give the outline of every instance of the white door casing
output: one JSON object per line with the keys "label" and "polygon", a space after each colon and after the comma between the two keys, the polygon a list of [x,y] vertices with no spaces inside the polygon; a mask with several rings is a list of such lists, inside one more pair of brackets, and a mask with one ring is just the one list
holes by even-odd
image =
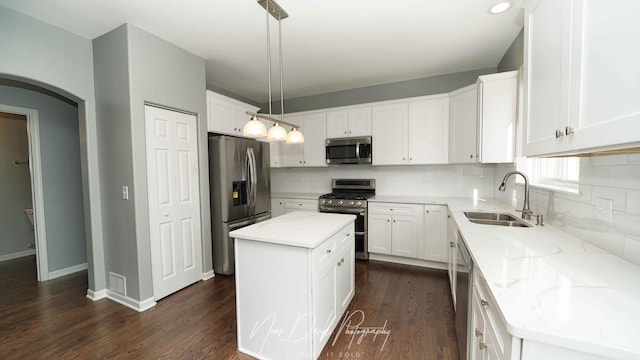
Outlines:
{"label": "white door casing", "polygon": [[145,105],[147,166],[151,255],[154,299],[158,300],[202,279],[202,261],[199,184],[198,167],[197,119],[195,115],[188,114]]}

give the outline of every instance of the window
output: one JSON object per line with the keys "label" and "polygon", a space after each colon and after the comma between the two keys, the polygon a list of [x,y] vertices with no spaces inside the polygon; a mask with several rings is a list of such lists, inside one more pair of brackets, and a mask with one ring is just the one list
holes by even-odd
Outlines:
{"label": "window", "polygon": [[[524,172],[529,175],[532,186],[543,188],[550,190],[567,192],[577,194],[579,190],[579,179],[580,163],[579,158],[575,157],[551,158],[523,158],[516,159],[516,168]],[[518,178],[517,182],[522,183],[522,179]]]}

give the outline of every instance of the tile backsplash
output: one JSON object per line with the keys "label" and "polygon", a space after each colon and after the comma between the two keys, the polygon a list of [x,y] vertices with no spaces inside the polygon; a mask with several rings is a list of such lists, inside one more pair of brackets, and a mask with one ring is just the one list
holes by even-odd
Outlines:
{"label": "tile backsplash", "polygon": [[[580,193],[576,195],[534,188],[530,192],[531,209],[536,213],[545,215],[545,223],[553,225],[573,235],[640,266],[640,154],[625,154],[584,158],[580,159]],[[514,177],[510,178],[506,193],[495,191],[495,198],[516,208],[522,208],[523,194],[523,185],[514,185]],[[515,169],[513,165],[498,165],[495,169],[495,184],[499,182],[507,171]],[[609,219],[606,211],[601,211],[597,206],[612,201],[612,215]]]}
{"label": "tile backsplash", "polygon": [[440,165],[418,166],[387,166],[381,167],[364,165],[332,166],[325,168],[272,168],[272,192],[284,192],[327,193],[331,191],[331,179],[336,178],[371,178],[376,179],[376,193],[380,195],[452,197],[472,196],[475,189],[480,197],[494,198],[494,165],[475,165]]}

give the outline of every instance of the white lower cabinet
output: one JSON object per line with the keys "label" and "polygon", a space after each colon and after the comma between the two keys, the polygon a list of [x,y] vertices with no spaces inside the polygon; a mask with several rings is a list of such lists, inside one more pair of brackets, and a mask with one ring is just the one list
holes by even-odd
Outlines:
{"label": "white lower cabinet", "polygon": [[437,205],[424,205],[424,245],[422,258],[425,260],[440,262],[448,262],[447,221],[447,206]]}
{"label": "white lower cabinet", "polygon": [[496,302],[491,296],[484,278],[476,271],[473,277],[473,293],[471,297],[472,303],[468,338],[470,343],[469,350],[469,360],[491,359],[492,360],[520,360],[521,339],[514,337],[507,332],[498,310]]}
{"label": "white lower cabinet", "polygon": [[447,265],[449,281],[453,304],[455,310],[456,304],[456,279],[457,257],[458,257],[457,250],[457,226],[453,217],[451,214],[448,214],[447,235]]}
{"label": "white lower cabinet", "polygon": [[238,318],[238,346],[240,352],[262,359],[317,359],[355,294],[355,242],[354,223],[351,222],[325,241],[313,249],[236,238],[236,255],[239,260],[236,276]]}
{"label": "white lower cabinet", "polygon": [[422,238],[423,214],[423,205],[390,203],[369,203],[368,226],[368,240],[369,252],[374,253],[414,258],[420,258],[419,251],[419,243]]}

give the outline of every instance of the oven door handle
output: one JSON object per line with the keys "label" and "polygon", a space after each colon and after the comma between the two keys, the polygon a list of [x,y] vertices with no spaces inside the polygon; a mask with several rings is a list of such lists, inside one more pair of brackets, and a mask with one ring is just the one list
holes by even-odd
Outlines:
{"label": "oven door handle", "polygon": [[355,232],[355,235],[362,236],[366,235],[365,234],[365,232]]}
{"label": "oven door handle", "polygon": [[360,159],[360,142],[358,142],[356,143],[356,147],[355,151],[356,153],[356,157],[359,161]]}

